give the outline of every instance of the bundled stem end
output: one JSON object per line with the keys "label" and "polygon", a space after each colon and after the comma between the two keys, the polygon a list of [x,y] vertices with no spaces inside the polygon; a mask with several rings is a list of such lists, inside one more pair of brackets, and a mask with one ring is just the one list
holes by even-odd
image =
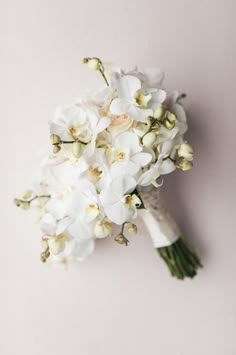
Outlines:
{"label": "bundled stem end", "polygon": [[197,270],[202,267],[201,261],[197,255],[181,235],[178,240],[174,243],[172,245],[156,249],[167,265],[170,271],[172,276],[178,279],[182,280],[187,277],[192,278],[197,274]]}

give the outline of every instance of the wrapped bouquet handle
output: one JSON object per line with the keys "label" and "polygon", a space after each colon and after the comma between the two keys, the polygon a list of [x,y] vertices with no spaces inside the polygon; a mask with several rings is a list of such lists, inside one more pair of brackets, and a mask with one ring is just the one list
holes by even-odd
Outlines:
{"label": "wrapped bouquet handle", "polygon": [[150,189],[140,192],[146,209],[141,209],[139,214],[143,221],[151,239],[154,247],[165,262],[173,276],[183,280],[186,276],[192,278],[196,275],[198,268],[202,267],[202,265],[199,258],[182,234],[180,229],[171,215],[162,205],[160,201],[160,196],[159,189]]}

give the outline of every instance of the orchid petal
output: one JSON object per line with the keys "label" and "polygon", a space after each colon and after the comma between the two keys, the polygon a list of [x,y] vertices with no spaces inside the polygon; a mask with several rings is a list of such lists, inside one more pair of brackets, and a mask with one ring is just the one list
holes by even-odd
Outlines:
{"label": "orchid petal", "polygon": [[152,68],[146,68],[144,71],[145,78],[144,85],[147,87],[153,87],[151,88],[157,87],[161,85],[164,79],[164,72],[162,72],[160,68],[154,67]]}
{"label": "orchid petal", "polygon": [[113,100],[110,106],[110,112],[115,115],[120,115],[125,114],[129,111],[130,105],[129,101],[121,98],[117,98]]}
{"label": "orchid petal", "polygon": [[130,117],[131,117],[137,121],[142,122],[146,122],[147,117],[152,115],[153,113],[154,112],[150,109],[146,109],[140,108],[134,105],[133,104],[130,108],[128,113]]}
{"label": "orchid petal", "polygon": [[132,161],[139,165],[140,167],[144,167],[146,165],[151,162],[152,158],[151,154],[147,153],[139,152],[141,153],[138,153],[132,156]]}
{"label": "orchid petal", "polygon": [[141,168],[140,165],[135,162],[134,162],[131,160],[130,160],[126,162],[121,162],[113,163],[110,170],[110,173],[113,178],[123,175],[129,175],[134,176],[140,169]]}
{"label": "orchid petal", "polygon": [[163,161],[160,167],[160,175],[168,174],[175,170],[176,168],[175,164],[169,159],[167,159]]}
{"label": "orchid petal", "polygon": [[163,90],[160,89],[158,90],[157,91],[152,93],[152,101],[160,103],[163,103],[165,101],[166,97],[166,92]]}
{"label": "orchid petal", "polygon": [[105,212],[108,218],[115,223],[120,225],[127,221],[128,221],[133,217],[135,209],[131,208],[127,208],[123,203],[119,201],[116,204],[108,206],[105,207]]}
{"label": "orchid petal", "polygon": [[115,140],[115,145],[118,147],[128,147],[131,155],[136,153],[142,151],[142,147],[140,146],[139,139],[135,133],[131,132],[127,132],[120,134]]}
{"label": "orchid petal", "polygon": [[121,199],[125,194],[131,192],[135,189],[136,185],[136,183],[135,179],[130,176],[126,175],[127,176],[120,176],[115,178],[107,188],[103,190],[100,194],[100,199],[103,205],[110,205],[115,203]]}
{"label": "orchid petal", "polygon": [[136,92],[141,89],[141,83],[139,79],[131,75],[126,75],[121,77],[116,81],[115,85],[117,90],[118,96],[120,98],[128,100],[132,100],[135,96]]}

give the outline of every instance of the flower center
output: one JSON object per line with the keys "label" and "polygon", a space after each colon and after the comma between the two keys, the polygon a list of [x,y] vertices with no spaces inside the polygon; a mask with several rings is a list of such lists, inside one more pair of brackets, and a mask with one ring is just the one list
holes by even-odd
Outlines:
{"label": "flower center", "polygon": [[77,124],[73,124],[68,127],[68,131],[71,136],[73,139],[77,139],[79,134],[79,125]]}
{"label": "flower center", "polygon": [[122,161],[126,159],[127,155],[125,151],[121,149],[119,149],[115,151],[114,158],[115,161]]}
{"label": "flower center", "polygon": [[138,196],[134,194],[132,195],[128,194],[123,197],[122,202],[124,202],[126,208],[136,208],[140,206],[141,205],[141,201],[138,197]]}
{"label": "flower center", "polygon": [[103,172],[102,169],[101,169],[97,166],[98,167],[93,166],[90,166],[88,172],[88,173],[92,179],[94,181],[98,181],[100,179]]}
{"label": "flower center", "polygon": [[99,210],[97,205],[95,204],[89,204],[86,208],[86,212],[87,214],[95,217],[99,214]]}
{"label": "flower center", "polygon": [[151,97],[150,93],[149,95],[145,95],[141,90],[139,90],[136,92],[135,99],[137,104],[142,107],[147,107],[149,100],[150,102]]}

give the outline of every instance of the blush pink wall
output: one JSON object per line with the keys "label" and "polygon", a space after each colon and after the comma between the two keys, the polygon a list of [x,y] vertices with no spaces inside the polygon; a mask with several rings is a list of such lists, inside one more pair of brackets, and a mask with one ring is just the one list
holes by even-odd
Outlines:
{"label": "blush pink wall", "polygon": [[[0,318],[0,354],[5,355],[62,355],[69,354],[92,355],[236,355],[236,280],[235,189],[236,177],[235,148],[236,61],[235,24],[236,2],[232,0],[175,0],[116,1],[106,0],[92,1],[70,0],[2,0],[1,22],[2,34],[1,79],[2,93],[0,142],[1,146],[1,173]],[[130,67],[135,64],[143,66],[159,65],[166,71],[166,87],[189,93],[186,104],[189,116],[190,130],[188,137],[195,147],[195,168],[189,173],[176,173],[165,179],[163,197],[183,229],[190,235],[202,257],[205,267],[194,281],[179,282],[169,276],[165,267],[152,248],[149,238],[141,230],[127,248],[120,247],[111,240],[98,242],[96,253],[86,262],[67,271],[50,268],[40,263],[38,255],[41,249],[39,229],[30,216],[16,209],[12,203],[13,196],[25,189],[32,179],[36,153],[40,147],[48,142],[48,122],[58,104],[70,102],[85,87],[98,86],[102,81],[81,64],[82,56],[93,55]]]}

